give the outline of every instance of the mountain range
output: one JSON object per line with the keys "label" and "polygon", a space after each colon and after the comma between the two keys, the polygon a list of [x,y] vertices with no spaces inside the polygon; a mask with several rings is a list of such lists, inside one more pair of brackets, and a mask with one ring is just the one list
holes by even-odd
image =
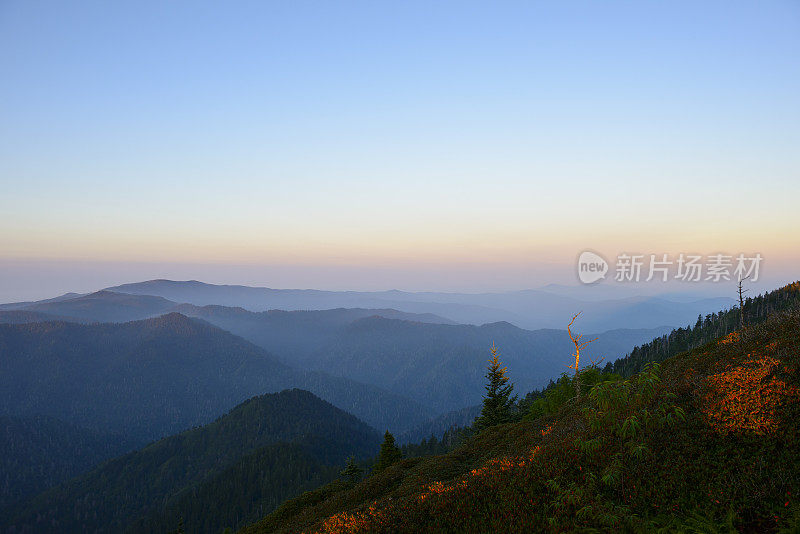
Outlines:
{"label": "mountain range", "polygon": [[272,309],[293,310],[317,310],[339,308],[354,308],[391,309],[412,313],[431,313],[458,323],[479,325],[494,322],[505,321],[526,329],[563,328],[577,311],[584,310],[584,329],[597,332],[620,328],[653,328],[667,325],[675,327],[692,323],[697,316],[732,306],[735,302],[733,298],[702,298],[691,301],[639,296],[618,299],[586,300],[542,290],[528,290],[491,293],[475,293],[407,292],[395,290],[370,292],[281,289],[228,285],[215,285],[194,281],[153,280],[107,288],[118,293],[158,296],[177,302],[201,306],[213,304],[244,308],[251,311],[263,311]]}
{"label": "mountain range", "polygon": [[171,313],[157,318],[125,323],[80,324],[59,322],[0,325],[0,415],[18,416],[45,415],[92,429],[124,434],[139,440],[155,439],[210,421],[248,397],[293,387],[303,387],[379,428],[407,429],[435,414],[415,401],[351,379],[291,367],[277,357],[239,337],[200,320]]}
{"label": "mountain range", "polygon": [[[559,435],[572,433],[570,403],[556,421],[535,422],[534,430],[519,422],[508,428],[514,438],[491,431],[470,438],[471,432],[449,432],[446,442],[414,442],[470,422],[479,413],[489,346],[497,345],[518,394],[543,386],[564,371],[573,347],[564,329],[526,330],[504,321],[478,325],[460,324],[428,312],[421,314],[387,308],[251,311],[242,307],[182,303],[159,296],[105,291],[0,307],[0,452],[0,530],[12,532],[219,532],[226,528],[239,529],[270,513],[252,532],[319,525],[337,532],[351,528],[336,515],[341,510],[360,518],[361,502],[379,500],[388,530],[414,531],[422,518],[394,517],[393,499],[429,499],[430,492],[418,492],[419,483],[436,484],[460,473],[479,473],[509,452],[520,454],[564,418]],[[582,361],[628,356],[607,367],[627,377],[669,357],[734,331],[741,319],[737,309],[695,318],[694,328],[617,329],[583,337],[596,339],[584,350]],[[363,485],[336,479],[348,457],[359,459],[361,467],[369,466],[386,427],[396,433],[408,454],[440,454],[466,440],[458,451],[439,460],[406,459],[400,468],[371,475]],[[748,301],[742,313],[756,323],[797,306],[797,283]],[[796,346],[796,316],[772,321],[776,340]],[[557,384],[517,405],[517,420],[540,399],[551,409]],[[755,350],[770,350],[773,331],[757,325],[751,330]],[[554,466],[574,440],[552,446]],[[726,357],[744,357],[738,352],[728,354],[736,341],[720,343]],[[688,379],[681,378],[670,387],[685,388]],[[490,493],[471,503],[493,502]],[[280,503],[321,486],[290,501],[271,514]],[[364,525],[373,525],[374,517],[367,514]],[[601,468],[604,478],[615,464]],[[579,320],[574,329],[589,331]]]}
{"label": "mountain range", "polygon": [[[179,304],[159,296],[123,294],[106,290],[62,300],[26,305],[23,309],[0,312],[0,321],[19,322],[46,318],[47,314],[81,322],[129,320],[169,313],[196,318],[242,338],[267,351],[276,362],[314,376],[356,381],[422,404],[433,416],[479,403],[486,357],[490,346],[495,343],[514,370],[512,377],[521,393],[543,386],[564,371],[572,346],[566,331],[553,329],[525,330],[506,322],[486,324],[480,326],[455,324],[431,314],[415,314],[388,309],[339,309],[304,311],[274,310],[259,312],[217,305]],[[587,349],[594,359],[604,357],[609,361],[625,355],[633,347],[670,331],[670,326],[650,329],[620,329],[593,335],[598,340]],[[409,421],[387,423],[375,414],[365,414],[362,409],[355,413],[370,423],[405,431]],[[281,387],[310,387],[306,378],[276,378]],[[326,384],[318,384],[312,390],[325,396]],[[336,404],[344,399],[325,397]],[[128,346],[128,352],[140,349]]]}

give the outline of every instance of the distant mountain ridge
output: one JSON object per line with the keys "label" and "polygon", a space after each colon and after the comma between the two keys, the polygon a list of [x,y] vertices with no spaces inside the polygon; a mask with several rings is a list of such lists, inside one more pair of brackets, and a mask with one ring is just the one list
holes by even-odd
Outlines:
{"label": "distant mountain ridge", "polygon": [[603,331],[618,328],[653,328],[666,325],[675,327],[687,324],[699,314],[709,313],[735,304],[732,298],[705,298],[690,302],[676,302],[656,297],[634,297],[600,300],[582,300],[541,290],[526,290],[497,293],[467,293],[405,292],[396,290],[368,292],[279,289],[233,285],[216,285],[195,281],[152,280],[143,282],[110,287],[110,291],[132,294],[160,296],[174,301],[202,306],[214,304],[242,308],[252,311],[263,311],[271,309],[294,310],[314,310],[340,308],[388,308],[411,313],[432,313],[456,322],[477,325],[501,321],[506,321],[527,329],[562,328],[577,311],[584,310],[584,327],[592,331]]}
{"label": "distant mountain ridge", "polygon": [[[214,305],[201,306],[169,300],[161,296],[130,294],[107,290],[103,290],[88,294],[73,294],[43,301],[15,303],[0,305],[0,322],[10,323],[39,322],[45,320],[63,320],[88,323],[95,322],[113,322],[120,323],[156,317],[171,312],[176,312],[194,316],[222,317],[239,313],[253,313],[241,307]],[[341,323],[373,315],[414,321],[447,324],[457,324],[451,320],[429,313],[410,313],[392,309],[339,308],[318,311],[331,317],[327,320]],[[262,313],[276,314],[284,310],[270,310]]]}
{"label": "distant mountain ridge", "polygon": [[0,312],[0,324],[21,324],[41,322],[52,321],[64,321],[69,322],[74,320],[70,318],[37,311],[21,310],[4,310]]}
{"label": "distant mountain ridge", "polygon": [[160,315],[170,312],[175,307],[175,303],[159,296],[143,295],[136,296],[103,290],[86,295],[81,295],[68,299],[32,304],[25,307],[24,311],[32,311],[64,317],[70,317],[89,322],[109,322],[122,323]]}
{"label": "distant mountain ridge", "polygon": [[35,301],[27,301],[6,303],[0,304],[0,311],[22,309],[29,305],[55,302],[72,299],[86,295],[72,292],[69,292],[62,295],[52,298]]}

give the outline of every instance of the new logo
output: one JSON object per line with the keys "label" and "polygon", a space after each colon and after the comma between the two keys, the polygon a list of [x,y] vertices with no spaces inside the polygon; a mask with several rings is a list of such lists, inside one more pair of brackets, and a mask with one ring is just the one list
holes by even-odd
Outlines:
{"label": "new logo", "polygon": [[585,284],[591,284],[604,278],[609,269],[608,262],[601,256],[591,251],[584,251],[579,256],[577,265],[578,271],[578,276],[581,282]]}

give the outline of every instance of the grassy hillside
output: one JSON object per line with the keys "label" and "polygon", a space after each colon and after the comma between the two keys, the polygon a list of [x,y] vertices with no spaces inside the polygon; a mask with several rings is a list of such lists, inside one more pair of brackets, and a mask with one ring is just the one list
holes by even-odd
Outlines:
{"label": "grassy hillside", "polygon": [[661,367],[651,365],[633,377],[598,384],[579,401],[568,401],[542,418],[489,428],[447,455],[404,460],[354,485],[338,481],[288,502],[243,532],[250,534],[274,532],[519,532],[587,530],[649,532],[657,530],[711,532],[736,530],[758,532],[799,528],[800,446],[800,312],[788,312],[664,361]]}
{"label": "grassy hillside", "polygon": [[44,493],[9,514],[3,526],[21,532],[164,532],[175,527],[181,517],[189,532],[218,532],[227,526],[235,527],[246,519],[256,520],[259,510],[268,511],[283,500],[313,486],[333,480],[348,456],[366,457],[372,455],[380,442],[380,435],[366,424],[306,391],[288,390],[249,399],[212,423],[153,443],[142,449],[111,460],[62,486]]}

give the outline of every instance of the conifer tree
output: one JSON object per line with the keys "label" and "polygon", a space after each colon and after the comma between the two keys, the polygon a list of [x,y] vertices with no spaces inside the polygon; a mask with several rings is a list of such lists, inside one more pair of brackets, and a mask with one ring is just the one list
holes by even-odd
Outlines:
{"label": "conifer tree", "polygon": [[184,520],[181,516],[179,519],[177,528],[168,532],[168,534],[185,534]]}
{"label": "conifer tree", "polygon": [[350,482],[357,482],[361,477],[362,473],[362,469],[357,465],[353,456],[348,458],[348,460],[345,469],[340,472],[340,476],[344,477],[346,479]]}
{"label": "conifer tree", "polygon": [[384,441],[381,446],[378,461],[375,467],[375,471],[379,471],[402,459],[402,453],[395,443],[393,435],[387,430],[384,437]]}
{"label": "conifer tree", "polygon": [[478,430],[511,421],[512,408],[518,396],[510,397],[514,387],[506,373],[507,367],[502,367],[499,358],[499,352],[494,343],[490,349],[492,357],[488,362],[486,378],[488,382],[485,387],[486,391],[480,416],[475,421],[474,426]]}

